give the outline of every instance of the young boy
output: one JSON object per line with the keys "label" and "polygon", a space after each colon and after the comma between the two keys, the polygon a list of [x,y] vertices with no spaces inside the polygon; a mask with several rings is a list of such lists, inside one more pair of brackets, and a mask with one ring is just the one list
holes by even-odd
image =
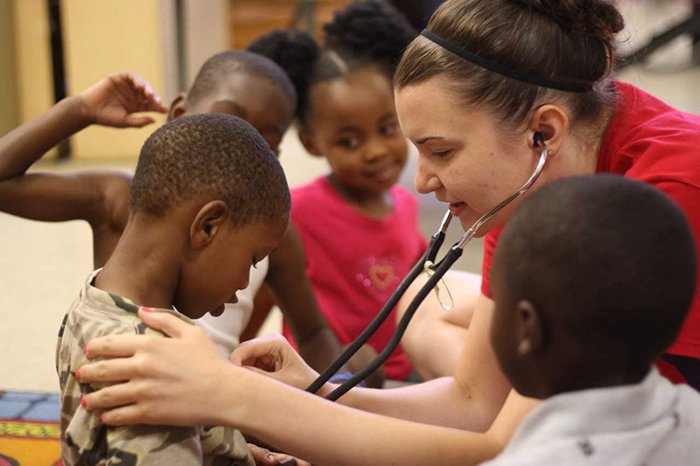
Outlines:
{"label": "young boy", "polygon": [[209,314],[221,315],[225,302],[235,302],[235,292],[247,287],[250,267],[266,257],[276,247],[288,225],[290,198],[284,174],[274,154],[253,127],[240,118],[216,113],[182,118],[169,123],[153,133],[143,146],[132,184],[128,223],[113,253],[103,268],[91,273],[80,295],[67,313],[60,331],[57,350],[57,365],[61,388],[61,445],[64,464],[110,464],[114,460],[128,464],[199,464],[211,456],[224,456],[238,464],[254,464],[240,432],[218,428],[201,430],[169,427],[108,428],[81,406],[81,397],[95,387],[80,384],[74,371],[87,361],[81,348],[98,334],[153,333],[141,324],[136,312],[139,306],[148,306],[156,312],[169,312],[187,321]]}
{"label": "young boy", "polygon": [[538,190],[521,205],[506,226],[496,252],[491,276],[495,305],[490,338],[502,369],[520,394],[545,400],[526,417],[502,454],[487,464],[491,466],[560,464],[573,465],[697,465],[700,458],[700,395],[685,385],[672,385],[654,369],[654,362],[673,341],[682,324],[693,297],[696,269],[693,237],[681,211],[665,195],[646,184],[615,176],[600,175],[565,179]]}
{"label": "young boy", "polygon": [[[167,112],[169,121],[188,115],[208,113],[228,113],[244,118],[257,129],[275,153],[285,132],[291,123],[296,103],[296,92],[286,73],[271,60],[253,53],[241,51],[228,51],[212,56],[201,68],[188,93],[178,96],[167,110],[154,92],[141,78],[125,73],[110,76],[78,95],[64,99],[44,114],[0,138],[0,211],[39,221],[85,220],[89,223],[93,236],[94,267],[99,268],[106,262],[118,242],[127,222],[131,176],[121,172],[96,170],[73,173],[26,173],[30,166],[52,147],[64,139],[92,124],[116,127],[139,127],[152,123],[152,119],[133,113],[147,111]],[[273,256],[251,271],[250,287],[239,294],[240,303],[228,306],[237,310],[218,317],[207,316],[198,322],[225,352],[233,351],[252,312],[254,295],[264,282],[272,288],[282,311],[292,324],[302,354],[313,367],[322,370],[340,353],[340,346],[320,313],[311,287],[304,273],[304,253],[297,232],[290,228]]]}

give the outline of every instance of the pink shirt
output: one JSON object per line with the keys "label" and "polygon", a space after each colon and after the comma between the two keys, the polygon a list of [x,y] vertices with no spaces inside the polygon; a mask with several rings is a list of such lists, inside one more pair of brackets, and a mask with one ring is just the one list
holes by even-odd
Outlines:
{"label": "pink shirt", "polygon": [[[341,343],[348,344],[365,329],[428,245],[417,228],[418,215],[417,202],[409,190],[396,186],[389,191],[395,205],[393,211],[383,219],[368,217],[351,206],[335,191],[325,176],[303,187],[292,190],[292,220],[303,240],[307,259],[306,273],[312,284],[322,312]],[[412,370],[408,357],[399,346],[386,362],[384,368],[388,379],[404,380]],[[395,310],[374,336],[368,341],[378,353],[386,346],[396,327]],[[285,325],[285,336],[291,340],[291,334]]]}

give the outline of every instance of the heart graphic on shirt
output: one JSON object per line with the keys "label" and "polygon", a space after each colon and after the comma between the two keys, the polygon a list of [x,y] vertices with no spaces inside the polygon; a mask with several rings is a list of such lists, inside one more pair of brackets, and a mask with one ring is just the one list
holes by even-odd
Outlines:
{"label": "heart graphic on shirt", "polygon": [[390,265],[386,265],[382,266],[378,265],[373,265],[369,271],[369,276],[374,285],[378,288],[383,290],[387,288],[391,283],[394,277],[394,268]]}

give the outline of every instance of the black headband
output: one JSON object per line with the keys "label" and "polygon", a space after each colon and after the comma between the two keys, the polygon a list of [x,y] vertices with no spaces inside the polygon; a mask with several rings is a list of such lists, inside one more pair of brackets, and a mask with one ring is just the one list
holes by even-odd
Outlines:
{"label": "black headband", "polygon": [[472,53],[453,43],[448,41],[426,29],[421,32],[422,36],[460,57],[481,67],[504,76],[510,78],[523,82],[543,87],[569,92],[586,92],[592,89],[593,83],[588,82],[584,83],[564,82],[554,81],[522,71],[515,70],[503,65],[483,58],[476,54]]}

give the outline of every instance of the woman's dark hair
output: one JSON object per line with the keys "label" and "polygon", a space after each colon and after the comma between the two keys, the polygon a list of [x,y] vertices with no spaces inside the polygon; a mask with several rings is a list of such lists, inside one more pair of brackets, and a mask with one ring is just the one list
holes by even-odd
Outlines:
{"label": "woman's dark hair", "polygon": [[302,122],[308,117],[309,111],[308,95],[310,87],[317,83],[342,77],[367,66],[375,66],[386,72],[391,80],[401,54],[405,48],[416,36],[416,32],[404,16],[386,2],[381,0],[356,0],[346,8],[337,12],[332,20],[323,27],[323,47],[320,47],[312,37],[304,32],[277,30],[260,37],[249,46],[248,50],[270,58],[282,67],[286,71],[296,88],[298,98],[297,115]]}
{"label": "woman's dark hair", "polygon": [[591,91],[577,93],[558,91],[519,81],[482,68],[450,52],[422,36],[414,40],[406,50],[396,71],[395,85],[399,88],[420,83],[439,75],[449,78],[452,91],[463,98],[466,104],[487,107],[510,128],[519,128],[538,104],[556,98],[570,107],[574,121],[596,121],[615,97],[610,74],[615,58],[615,35],[625,26],[622,17],[612,2],[603,0],[447,0],[431,17],[427,29],[432,33],[482,58],[514,70],[547,79],[587,85],[592,84]]}

